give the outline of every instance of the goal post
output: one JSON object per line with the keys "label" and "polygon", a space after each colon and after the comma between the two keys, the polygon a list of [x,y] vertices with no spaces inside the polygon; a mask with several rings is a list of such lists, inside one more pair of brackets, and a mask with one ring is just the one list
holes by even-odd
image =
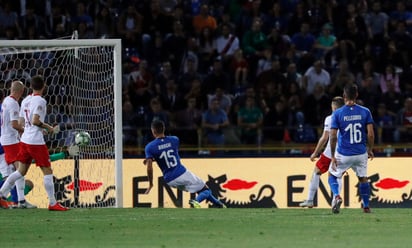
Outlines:
{"label": "goal post", "polygon": [[[44,137],[51,153],[64,150],[74,142],[74,135],[80,131],[88,131],[91,136],[91,144],[80,148],[80,156],[71,162],[73,169],[78,168],[74,173],[68,170],[67,174],[55,175],[57,181],[62,179],[61,185],[55,185],[57,200],[67,206],[76,207],[123,207],[123,178],[122,161],[123,157],[122,136],[122,52],[120,39],[82,39],[78,40],[0,40],[0,62],[1,68],[0,89],[7,96],[11,81],[20,80],[29,88],[29,79],[35,75],[42,75],[46,82],[47,88],[44,96],[48,102],[47,123],[60,125],[62,131],[54,136],[48,135]],[[78,199],[71,198],[67,188],[81,193]],[[99,185],[102,192],[91,193],[90,183],[94,185],[93,190]],[[35,185],[39,190],[44,191],[42,185]]]}

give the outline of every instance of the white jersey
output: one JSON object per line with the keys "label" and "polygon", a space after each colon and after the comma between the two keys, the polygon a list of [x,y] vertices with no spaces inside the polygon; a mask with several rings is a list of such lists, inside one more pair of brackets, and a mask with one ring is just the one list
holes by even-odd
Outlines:
{"label": "white jersey", "polygon": [[20,116],[19,114],[20,110],[19,104],[16,99],[11,96],[7,96],[3,101],[1,109],[1,132],[0,141],[3,146],[8,145],[12,145],[18,143],[19,143],[19,134],[17,130],[13,128],[11,124],[13,120],[14,121],[18,121],[18,120]]}
{"label": "white jersey", "polygon": [[[326,117],[324,121],[324,127],[323,132],[328,131],[326,132],[330,132],[331,124],[331,115],[330,115]],[[326,146],[323,152],[323,153],[326,157],[331,158],[331,153],[330,140],[329,138]]]}
{"label": "white jersey", "polygon": [[22,102],[21,106],[20,115],[22,117],[24,117],[25,123],[25,130],[21,138],[21,142],[28,144],[37,145],[46,144],[43,135],[43,129],[39,127],[34,125],[31,123],[34,115],[37,114],[41,122],[44,122],[46,114],[47,109],[46,108],[46,104],[47,104],[45,99],[39,95],[32,95],[27,96]]}

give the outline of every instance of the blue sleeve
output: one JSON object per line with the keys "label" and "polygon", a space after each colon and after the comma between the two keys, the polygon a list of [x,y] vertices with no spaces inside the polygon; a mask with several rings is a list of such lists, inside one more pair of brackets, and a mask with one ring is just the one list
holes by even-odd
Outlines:
{"label": "blue sleeve", "polygon": [[338,129],[337,117],[336,112],[338,111],[334,111],[332,114],[331,119],[331,124],[330,128],[333,129]]}

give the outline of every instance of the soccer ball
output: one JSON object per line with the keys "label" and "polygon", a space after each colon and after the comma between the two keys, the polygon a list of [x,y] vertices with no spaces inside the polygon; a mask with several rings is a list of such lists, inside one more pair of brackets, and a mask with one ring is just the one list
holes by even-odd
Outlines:
{"label": "soccer ball", "polygon": [[89,145],[91,141],[91,137],[89,133],[84,131],[79,131],[75,136],[75,144],[79,146],[85,146]]}

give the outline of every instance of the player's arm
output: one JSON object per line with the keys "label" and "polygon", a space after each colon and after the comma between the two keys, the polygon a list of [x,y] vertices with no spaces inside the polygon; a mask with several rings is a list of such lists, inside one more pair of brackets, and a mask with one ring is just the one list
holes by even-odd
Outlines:
{"label": "player's arm", "polygon": [[12,120],[11,123],[12,128],[13,128],[19,132],[20,134],[24,132],[24,119],[22,118],[17,119],[19,120]]}
{"label": "player's arm", "polygon": [[369,123],[368,125],[367,123],[367,140],[368,138],[367,147],[368,157],[372,160],[374,157],[373,150],[375,137],[374,132],[373,124]]}
{"label": "player's arm", "polygon": [[318,141],[318,142],[313,152],[310,157],[310,160],[313,161],[318,157],[322,150],[325,146],[329,138],[329,131],[327,131],[325,130],[322,135]]}
{"label": "player's arm", "polygon": [[49,133],[58,133],[60,130],[58,125],[54,128],[50,125],[46,123],[44,123],[40,120],[40,116],[38,114],[34,114],[32,120],[32,124],[39,127],[40,128],[44,129]]}
{"label": "player's arm", "polygon": [[145,194],[148,194],[151,190],[153,186],[153,160],[150,158],[146,158],[143,162],[147,167],[147,175],[149,182],[149,186],[145,192]]}

